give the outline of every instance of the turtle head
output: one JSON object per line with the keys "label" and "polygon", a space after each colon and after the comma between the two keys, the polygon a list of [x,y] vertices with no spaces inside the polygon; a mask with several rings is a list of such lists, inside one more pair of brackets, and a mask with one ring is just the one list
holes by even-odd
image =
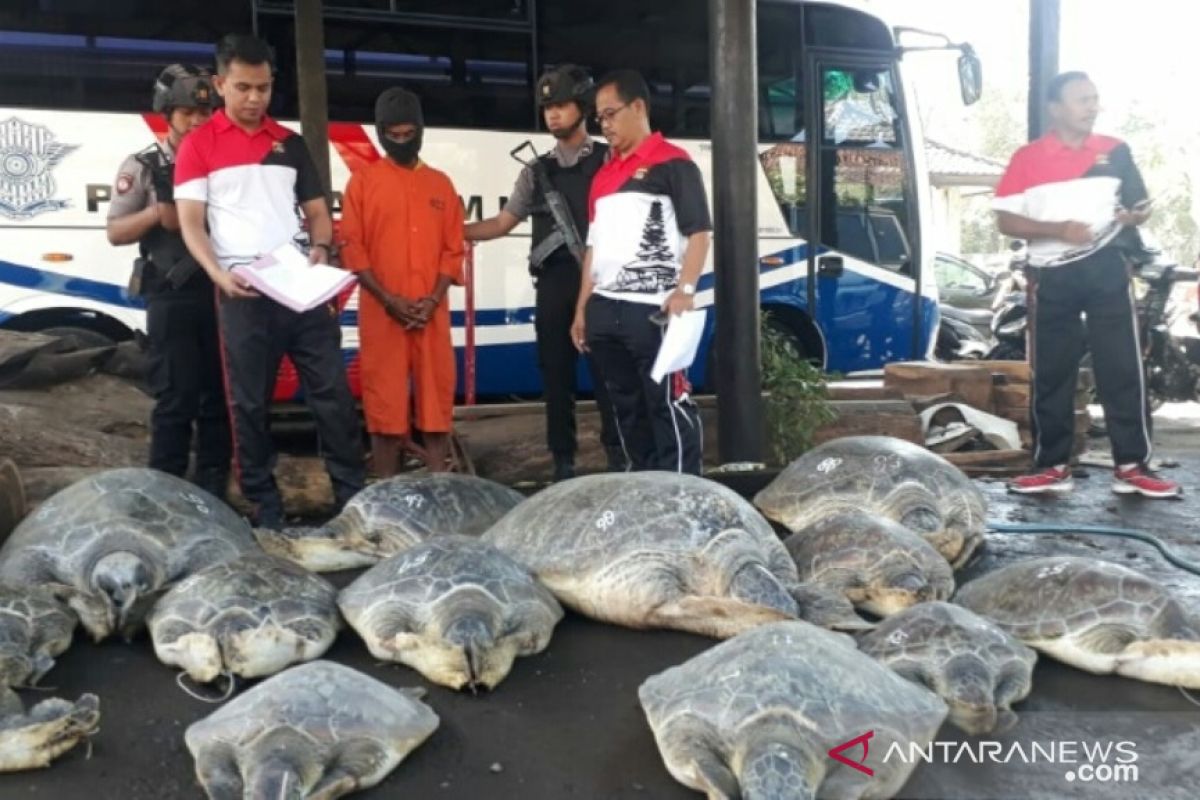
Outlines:
{"label": "turtle head", "polygon": [[730,765],[738,780],[743,800],[805,800],[816,797],[825,772],[824,759],[815,756],[807,744],[812,732],[801,730],[795,720],[778,716],[770,716],[742,729],[739,740],[734,742]]}
{"label": "turtle head", "polygon": [[403,639],[403,652],[401,660],[421,672],[432,681],[457,690],[482,688],[491,689],[507,675],[516,656],[518,644],[512,636],[505,636],[505,617],[503,609],[493,596],[477,587],[464,586],[441,597],[434,605],[428,620],[418,635],[397,637],[398,644]]}
{"label": "turtle head", "polygon": [[471,688],[484,684],[484,674],[487,669],[490,653],[496,644],[497,632],[491,615],[480,613],[471,613],[457,617],[444,630],[443,637],[449,645],[462,651],[468,683]]}
{"label": "turtle head", "polygon": [[325,764],[317,745],[294,728],[279,728],[260,737],[241,758],[244,778],[244,797],[268,800],[304,800],[321,778]]}
{"label": "turtle head", "polygon": [[155,576],[138,554],[127,551],[121,551],[108,554],[99,559],[93,568],[91,579],[92,586],[104,596],[109,609],[110,620],[113,624],[113,629],[127,632],[137,624],[145,610],[145,605],[157,587]]}
{"label": "turtle head", "polygon": [[796,601],[779,578],[760,562],[750,561],[736,569],[730,581],[727,591],[730,597],[749,604],[777,611],[782,618],[795,618],[799,612]]}
{"label": "turtle head", "polygon": [[996,731],[1000,722],[1008,724],[1009,718],[1015,719],[1011,712],[1002,715],[997,707],[995,693],[995,677],[992,670],[975,654],[961,654],[949,660],[933,674],[930,688],[944,700],[949,708],[949,720],[969,735],[979,735]]}

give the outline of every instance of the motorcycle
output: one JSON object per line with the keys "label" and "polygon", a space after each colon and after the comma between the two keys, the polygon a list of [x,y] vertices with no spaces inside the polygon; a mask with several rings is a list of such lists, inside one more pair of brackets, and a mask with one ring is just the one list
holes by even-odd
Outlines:
{"label": "motorcycle", "polygon": [[992,349],[992,341],[980,331],[993,316],[989,311],[980,309],[962,309],[949,305],[940,307],[941,316],[935,348],[935,357],[941,361],[978,360],[986,357]]}
{"label": "motorcycle", "polygon": [[[1159,250],[1142,248],[1131,253],[1132,273],[1137,312],[1139,340],[1142,344],[1147,391],[1152,411],[1166,402],[1200,401],[1200,347],[1194,339],[1173,335],[1170,328],[1176,319],[1187,311],[1173,307],[1171,302],[1176,284],[1197,281],[1200,273],[1174,263]],[[1010,264],[1009,282],[998,294],[992,330],[997,343],[987,357],[998,360],[1024,360],[1027,356],[1028,311],[1024,272],[1027,263],[1014,246],[1014,257]],[[1084,366],[1089,365],[1091,357],[1090,352],[1084,356]],[[1191,318],[1200,326],[1200,314],[1192,314]]]}
{"label": "motorcycle", "polygon": [[991,331],[994,344],[986,357],[990,360],[1025,360],[1027,356],[1027,342],[1028,320],[1026,271],[1027,259],[1024,242],[1015,239],[1010,246],[1011,254],[1007,274],[1000,279],[992,308],[993,315]]}

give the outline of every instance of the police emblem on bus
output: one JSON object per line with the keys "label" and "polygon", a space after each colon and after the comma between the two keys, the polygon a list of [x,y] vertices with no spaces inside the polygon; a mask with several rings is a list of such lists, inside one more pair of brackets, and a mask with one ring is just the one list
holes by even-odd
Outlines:
{"label": "police emblem on bus", "polygon": [[56,141],[55,135],[47,127],[28,123],[14,117],[0,123],[0,215],[12,219],[26,219],[44,213],[58,210],[67,206],[70,201],[53,198],[57,188],[51,172],[65,156],[78,147]]}

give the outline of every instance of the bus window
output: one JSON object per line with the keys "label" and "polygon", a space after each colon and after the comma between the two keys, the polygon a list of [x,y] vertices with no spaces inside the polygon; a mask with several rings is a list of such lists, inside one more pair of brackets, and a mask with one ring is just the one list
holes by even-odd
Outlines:
{"label": "bus window", "polygon": [[823,66],[821,70],[822,103],[821,112],[822,129],[819,154],[820,244],[875,265],[902,272],[911,271],[911,251],[907,234],[910,215],[908,207],[909,189],[903,138],[904,127],[897,106],[891,69]]}
{"label": "bus window", "polygon": [[803,141],[804,113],[801,42],[800,6],[791,4],[783,5],[762,4],[759,8],[758,37],[759,104],[759,142]]}

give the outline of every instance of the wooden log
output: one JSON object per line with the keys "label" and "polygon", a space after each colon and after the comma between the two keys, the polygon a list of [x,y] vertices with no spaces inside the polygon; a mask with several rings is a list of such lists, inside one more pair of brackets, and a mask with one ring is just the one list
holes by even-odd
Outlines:
{"label": "wooden log", "polygon": [[1031,371],[1029,363],[1024,361],[984,360],[972,362],[974,365],[985,368],[993,375],[1001,378],[1000,383],[1007,385],[1020,384],[1027,384],[1031,382]]}
{"label": "wooden log", "polygon": [[1032,465],[1032,456],[1029,450],[1024,449],[1009,450],[952,452],[941,455],[948,461],[969,474],[973,474],[986,472],[992,474],[1008,474],[1021,472],[1030,469]]}
{"label": "wooden log", "polygon": [[848,436],[869,435],[888,436],[923,445],[923,434],[919,417],[911,404],[905,401],[885,401],[843,401],[832,404],[839,417],[832,423],[819,429],[813,437],[816,444]]}
{"label": "wooden log", "polygon": [[1006,409],[1028,408],[1032,391],[1031,384],[1007,384],[995,386],[993,390],[995,405],[998,414],[1003,415],[1002,411]]}
{"label": "wooden log", "polygon": [[991,373],[984,367],[962,363],[946,364],[930,362],[900,362],[885,365],[885,386],[901,391],[906,396],[924,396],[953,393],[962,397],[966,403],[978,409],[991,412],[993,405],[993,383]]}

